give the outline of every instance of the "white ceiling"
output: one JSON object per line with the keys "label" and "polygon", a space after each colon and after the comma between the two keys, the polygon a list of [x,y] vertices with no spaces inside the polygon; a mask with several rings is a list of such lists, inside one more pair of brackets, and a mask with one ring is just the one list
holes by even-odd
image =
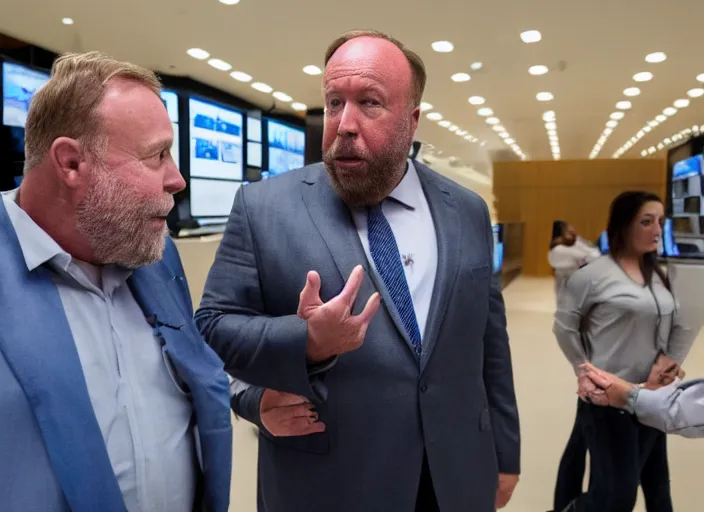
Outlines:
{"label": "white ceiling", "polygon": [[[320,77],[303,74],[304,65],[321,65],[326,46],[336,35],[351,28],[374,28],[391,33],[419,53],[426,63],[429,77],[425,97],[445,118],[486,143],[485,147],[469,142],[423,117],[417,138],[486,172],[488,161],[516,157],[466,99],[470,96],[481,95],[529,159],[551,159],[551,151],[542,115],[547,110],[555,110],[562,159],[587,159],[619,100],[630,99],[634,104],[605,144],[599,158],[608,158],[665,108],[699,85],[696,77],[704,72],[704,51],[701,43],[704,15],[704,2],[700,0],[589,0],[516,0],[463,2],[447,0],[358,0],[354,2],[309,0],[243,0],[231,7],[214,0],[51,0],[0,0],[0,32],[59,52],[97,50],[167,73],[187,75],[268,108],[274,99],[185,54],[189,48],[198,47],[279,90],[312,108],[321,106]],[[690,126],[704,124],[704,96],[646,134],[623,158],[640,158],[641,151]],[[437,40],[450,40],[456,49],[450,53],[435,53],[430,45]],[[540,43],[524,44],[519,33],[531,29],[542,31]],[[662,64],[645,63],[646,53],[664,51],[669,58]],[[634,73],[652,71],[654,79],[641,85],[633,82]],[[547,65],[551,72],[542,76],[529,75],[528,67],[539,64]],[[472,74],[470,82],[454,83],[449,77],[458,71]],[[623,90],[634,85],[641,86],[642,95],[625,99]],[[553,102],[537,102],[537,92],[553,92]],[[476,74],[468,69],[477,60],[485,66]],[[74,25],[61,24],[62,17],[73,17]]]}

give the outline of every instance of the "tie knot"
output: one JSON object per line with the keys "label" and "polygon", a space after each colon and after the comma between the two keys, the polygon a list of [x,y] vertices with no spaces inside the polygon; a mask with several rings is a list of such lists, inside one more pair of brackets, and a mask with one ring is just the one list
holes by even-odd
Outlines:
{"label": "tie knot", "polygon": [[383,216],[382,206],[382,202],[377,204],[368,206],[368,214],[370,218],[378,217],[379,216]]}

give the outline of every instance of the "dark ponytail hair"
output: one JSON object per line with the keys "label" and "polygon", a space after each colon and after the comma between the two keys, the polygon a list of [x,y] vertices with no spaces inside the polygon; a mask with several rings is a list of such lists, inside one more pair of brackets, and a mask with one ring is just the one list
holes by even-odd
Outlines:
{"label": "dark ponytail hair", "polygon": [[[627,191],[615,198],[611,204],[607,232],[610,253],[615,259],[627,249],[627,240],[629,229],[636,218],[643,205],[649,202],[662,202],[658,195],[642,191]],[[671,293],[671,288],[669,280],[657,263],[657,251],[653,251],[643,255],[640,265],[646,284],[651,287],[654,272],[659,277]]]}

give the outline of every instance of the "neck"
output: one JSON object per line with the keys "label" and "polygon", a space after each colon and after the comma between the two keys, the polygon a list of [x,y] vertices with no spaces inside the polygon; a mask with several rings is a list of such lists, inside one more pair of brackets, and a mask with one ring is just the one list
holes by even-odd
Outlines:
{"label": "neck", "polygon": [[18,206],[65,251],[73,257],[86,262],[93,262],[93,252],[90,245],[76,229],[76,215],[72,205],[74,201],[74,191],[66,187],[44,169],[36,168],[28,172],[24,178],[18,194]]}
{"label": "neck", "polygon": [[640,266],[643,260],[642,255],[632,253],[628,252],[625,252],[615,257],[615,258],[619,263],[627,265],[635,265]]}

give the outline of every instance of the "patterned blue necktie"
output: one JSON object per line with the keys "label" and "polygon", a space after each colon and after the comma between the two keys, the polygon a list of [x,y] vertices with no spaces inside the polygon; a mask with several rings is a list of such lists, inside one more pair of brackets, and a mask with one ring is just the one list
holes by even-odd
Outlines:
{"label": "patterned blue necktie", "polygon": [[394,235],[390,226],[379,205],[368,208],[368,238],[370,252],[376,268],[384,283],[396,307],[417,356],[421,354],[422,343],[411,295]]}

